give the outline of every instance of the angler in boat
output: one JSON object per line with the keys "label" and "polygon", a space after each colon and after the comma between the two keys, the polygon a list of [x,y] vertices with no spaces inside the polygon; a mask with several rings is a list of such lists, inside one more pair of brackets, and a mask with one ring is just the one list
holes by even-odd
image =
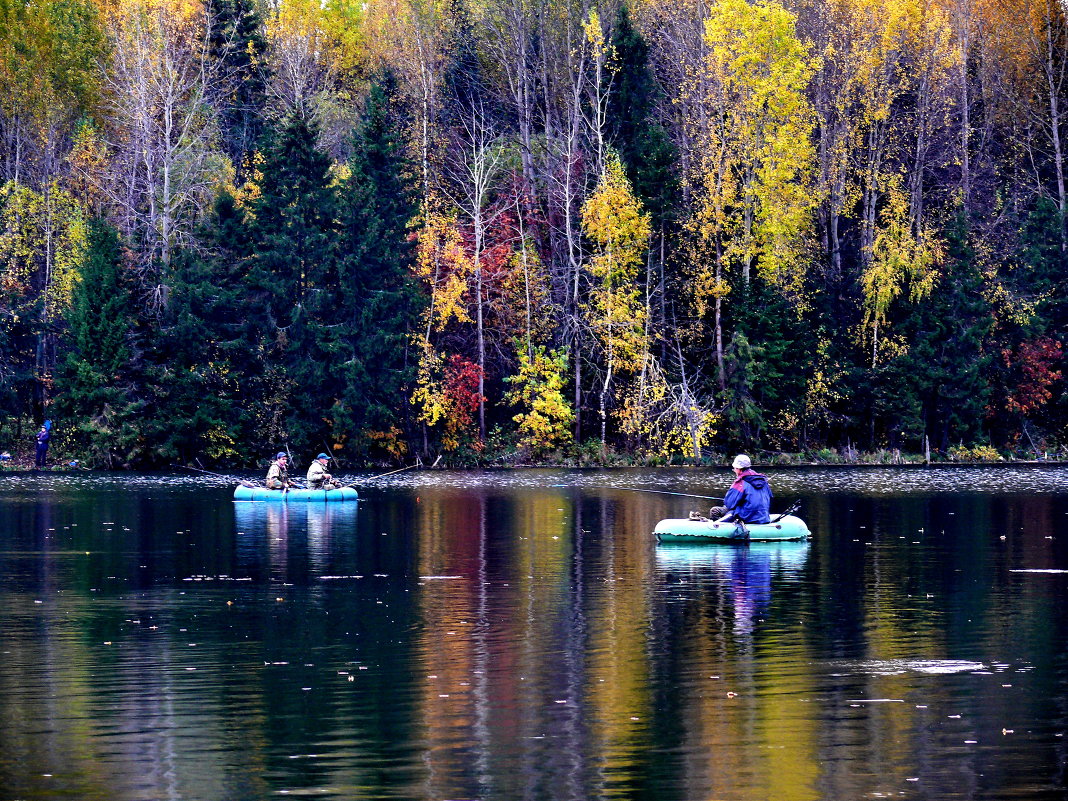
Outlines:
{"label": "angler in boat", "polygon": [[293,486],[288,475],[288,455],[284,452],[278,452],[268,471],[265,481],[266,488],[270,490],[284,490]]}
{"label": "angler in boat", "polygon": [[332,475],[326,471],[330,458],[326,453],[320,453],[312,462],[308,469],[306,477],[308,489],[322,490],[337,489],[342,487],[341,483],[332,477]]}
{"label": "angler in boat", "polygon": [[725,496],[723,506],[712,507],[708,518],[693,511],[687,519],[663,519],[655,526],[654,533],[658,542],[691,544],[710,542],[750,542],[804,540],[812,536],[804,520],[791,514],[799,507],[796,503],[783,513],[773,518],[770,515],[770,504],[773,494],[767,477],[753,470],[750,457],[740,453],[732,462],[735,479]]}
{"label": "angler in boat", "polygon": [[746,524],[765,524],[770,522],[770,505],[773,495],[769,480],[763,475],[753,470],[750,457],[745,454],[738,454],[731,464],[736,477],[724,498],[724,505],[712,507],[707,519],[695,512],[690,512],[690,519],[698,521],[710,520],[723,523],[740,521]]}

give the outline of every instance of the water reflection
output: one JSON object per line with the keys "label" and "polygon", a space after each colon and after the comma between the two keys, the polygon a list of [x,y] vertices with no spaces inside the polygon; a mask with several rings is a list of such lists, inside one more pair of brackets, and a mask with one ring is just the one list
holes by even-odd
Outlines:
{"label": "water reflection", "polygon": [[757,623],[763,619],[771,603],[773,578],[776,584],[799,580],[811,547],[808,542],[783,542],[779,543],[753,543],[745,545],[713,544],[702,546],[663,544],[656,547],[656,562],[662,581],[669,583],[685,582],[693,586],[719,586],[729,598],[734,617],[734,632],[738,635],[751,635]]}
{"label": "water reflection", "polygon": [[769,799],[1064,797],[1064,722],[1068,717],[1068,582],[1068,494],[920,493],[825,493],[822,471],[794,484],[817,538],[812,542],[657,547],[650,533],[658,518],[679,515],[677,499],[626,491],[621,485],[665,482],[668,472],[538,472],[534,475],[444,474],[368,490],[361,505],[233,504],[227,487],[171,485],[150,476],[119,484],[0,489],[0,795],[26,799],[273,798],[279,795],[379,799]]}
{"label": "water reflection", "polygon": [[269,577],[273,581],[285,583],[309,583],[336,570],[347,571],[354,569],[353,560],[357,535],[358,504],[352,503],[269,503],[235,502],[233,506],[238,563],[244,574]]}

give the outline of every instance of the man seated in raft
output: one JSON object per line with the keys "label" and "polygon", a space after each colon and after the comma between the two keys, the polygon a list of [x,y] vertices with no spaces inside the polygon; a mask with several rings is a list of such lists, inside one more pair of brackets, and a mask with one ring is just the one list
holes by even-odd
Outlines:
{"label": "man seated in raft", "polygon": [[265,480],[266,488],[274,490],[281,490],[286,489],[292,486],[288,476],[288,455],[284,452],[279,452],[270,467]]}
{"label": "man seated in raft", "polygon": [[[718,522],[728,522],[740,520],[748,524],[761,524],[770,522],[770,504],[773,494],[767,477],[752,470],[750,457],[744,454],[738,454],[734,459],[732,465],[736,478],[726,493],[723,506],[712,507],[709,512],[709,519]],[[701,519],[699,515],[691,512],[691,519]]]}
{"label": "man seated in raft", "polygon": [[326,453],[320,453],[312,462],[307,473],[307,485],[309,489],[323,489],[327,490],[340,488],[342,485],[332,477],[333,476],[325,471],[330,458]]}

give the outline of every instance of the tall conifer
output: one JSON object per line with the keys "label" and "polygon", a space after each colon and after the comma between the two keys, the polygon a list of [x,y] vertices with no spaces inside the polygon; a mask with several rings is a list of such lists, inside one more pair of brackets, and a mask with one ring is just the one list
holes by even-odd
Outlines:
{"label": "tall conifer", "polygon": [[398,433],[407,427],[408,396],[416,360],[408,352],[411,330],[415,327],[423,301],[413,278],[414,245],[407,226],[417,211],[416,196],[412,182],[413,168],[406,156],[398,125],[390,107],[396,83],[388,73],[372,86],[360,124],[356,130],[349,177],[342,187],[339,274],[339,298],[346,332],[342,352],[341,422],[354,433],[372,437],[391,447]]}
{"label": "tall conifer", "polygon": [[272,391],[257,399],[262,427],[259,435],[271,441],[293,437],[300,447],[321,448],[325,432],[320,409],[331,406],[331,398],[326,396],[334,354],[330,352],[335,338],[322,327],[330,321],[338,287],[334,238],[335,191],[331,185],[330,159],[318,149],[315,126],[301,116],[293,115],[279,123],[269,135],[262,170],[261,194],[254,203],[251,230],[252,255],[249,262],[251,350],[265,360],[265,380]]}

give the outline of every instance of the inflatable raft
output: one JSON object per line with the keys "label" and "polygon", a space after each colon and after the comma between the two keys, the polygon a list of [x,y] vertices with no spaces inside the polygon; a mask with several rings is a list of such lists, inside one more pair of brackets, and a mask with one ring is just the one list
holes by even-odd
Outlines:
{"label": "inflatable raft", "polygon": [[655,526],[654,533],[659,542],[696,544],[704,542],[764,542],[805,540],[811,538],[811,533],[802,519],[792,515],[785,515],[771,523],[738,525],[735,521],[723,523],[705,520],[673,519],[662,520]]}
{"label": "inflatable raft", "polygon": [[327,490],[300,489],[278,490],[272,490],[261,487],[247,487],[239,485],[234,492],[234,501],[273,502],[332,502],[357,501],[359,496],[356,489],[349,487]]}

